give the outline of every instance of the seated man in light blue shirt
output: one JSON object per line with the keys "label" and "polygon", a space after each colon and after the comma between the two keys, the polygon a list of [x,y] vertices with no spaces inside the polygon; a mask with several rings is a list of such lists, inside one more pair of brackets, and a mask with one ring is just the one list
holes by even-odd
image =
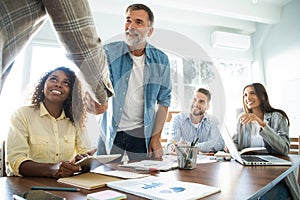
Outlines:
{"label": "seated man in light blue shirt", "polygon": [[181,144],[190,144],[198,138],[198,143],[195,145],[198,147],[199,151],[204,153],[211,152],[216,152],[224,148],[224,142],[221,135],[218,125],[218,121],[214,118],[206,113],[210,106],[211,94],[208,90],[203,88],[199,88],[199,89],[195,91],[193,99],[191,104],[191,108],[190,112],[183,112],[173,118],[170,124],[169,134],[167,145],[167,151],[171,154],[175,154],[175,147],[174,143]]}

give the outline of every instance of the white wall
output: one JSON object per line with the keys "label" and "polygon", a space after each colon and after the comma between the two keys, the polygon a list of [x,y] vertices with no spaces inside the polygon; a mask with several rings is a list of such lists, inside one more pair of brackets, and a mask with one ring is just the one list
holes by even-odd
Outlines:
{"label": "white wall", "polygon": [[300,135],[300,111],[298,102],[299,94],[298,94],[300,83],[300,58],[299,60],[300,52],[300,20],[299,22],[300,14],[300,0],[294,0],[284,7],[280,23],[275,25],[261,25],[257,27],[257,32],[254,37],[256,46],[255,51],[256,58],[260,61],[261,67],[264,68],[266,73],[265,78],[265,83],[267,87],[271,105],[286,111],[291,121],[290,131],[290,135]]}
{"label": "white wall", "polygon": [[[187,24],[177,23],[175,18],[172,23],[156,19],[154,26],[157,31],[170,31],[179,34],[183,35],[191,40],[201,47],[210,57],[218,57],[239,60],[253,60],[252,48],[247,51],[241,51],[225,49],[217,48],[212,48],[211,43],[210,36],[214,29],[213,27],[205,26],[192,26]],[[96,24],[97,29],[99,36],[104,43],[108,40],[116,36],[122,35],[124,31],[124,17],[117,15],[102,13],[95,13],[94,16]],[[34,40],[48,40],[55,41],[56,37],[51,25],[50,22],[47,22],[44,27],[40,30],[34,38]],[[155,46],[159,47],[159,43],[154,45],[157,45]],[[120,12],[122,13],[125,11],[121,10]],[[153,35],[155,37],[155,31]]]}

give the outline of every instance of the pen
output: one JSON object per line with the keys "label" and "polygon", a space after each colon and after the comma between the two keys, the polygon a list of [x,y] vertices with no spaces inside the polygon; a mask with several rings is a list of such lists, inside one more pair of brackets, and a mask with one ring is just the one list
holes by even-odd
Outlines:
{"label": "pen", "polygon": [[160,171],[158,169],[154,168],[148,168],[139,167],[135,168],[135,170],[144,171],[148,171],[153,172]]}
{"label": "pen", "polygon": [[200,138],[196,138],[196,140],[192,142],[191,146],[195,146],[197,143],[199,139]]}
{"label": "pen", "polygon": [[189,168],[188,167],[191,163],[192,162],[191,159],[193,159],[193,149],[196,145],[199,139],[198,136],[196,139],[191,142],[191,147],[188,152],[188,155],[185,160],[185,168]]}
{"label": "pen", "polygon": [[33,186],[32,185],[31,190],[49,190],[64,191],[69,191],[76,192],[81,190],[77,188],[59,187],[51,187],[37,186]]}

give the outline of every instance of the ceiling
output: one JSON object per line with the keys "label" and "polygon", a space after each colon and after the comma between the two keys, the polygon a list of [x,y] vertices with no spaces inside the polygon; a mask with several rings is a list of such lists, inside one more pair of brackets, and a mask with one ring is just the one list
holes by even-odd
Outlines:
{"label": "ceiling", "polygon": [[139,1],[127,0],[90,0],[91,6],[93,12],[111,14],[123,16],[127,6],[133,3],[142,3],[150,7],[154,13],[155,17],[155,23],[159,25],[159,22],[169,22],[194,26],[206,26],[213,27],[220,30],[229,30],[237,33],[250,34],[255,32],[257,23],[270,24],[275,24],[280,22],[282,8],[292,0],[150,0]]}

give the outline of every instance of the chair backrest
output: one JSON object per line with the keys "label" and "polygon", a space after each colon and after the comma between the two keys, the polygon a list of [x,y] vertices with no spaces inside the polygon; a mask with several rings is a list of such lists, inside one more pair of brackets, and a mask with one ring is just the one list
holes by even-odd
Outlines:
{"label": "chair backrest", "polygon": [[5,176],[6,176],[5,167],[5,141],[2,141],[0,144],[0,177]]}
{"label": "chair backrest", "polygon": [[172,118],[172,116],[180,113],[182,111],[168,111],[167,118],[166,117],[166,122],[170,122]]}
{"label": "chair backrest", "polygon": [[300,136],[296,137],[291,137],[290,140],[290,149],[289,154],[300,154],[300,146],[299,144],[300,140]]}
{"label": "chair backrest", "polygon": [[[300,136],[298,137],[290,137],[290,149],[289,154],[300,154]],[[300,186],[300,167],[298,170],[298,183]]]}
{"label": "chair backrest", "polygon": [[[181,111],[168,111],[164,126],[163,132],[168,130],[169,124],[172,118],[172,115],[177,114],[181,113],[179,112]],[[160,140],[162,143],[166,143],[167,141],[167,137],[166,139],[162,133],[162,136]]]}

